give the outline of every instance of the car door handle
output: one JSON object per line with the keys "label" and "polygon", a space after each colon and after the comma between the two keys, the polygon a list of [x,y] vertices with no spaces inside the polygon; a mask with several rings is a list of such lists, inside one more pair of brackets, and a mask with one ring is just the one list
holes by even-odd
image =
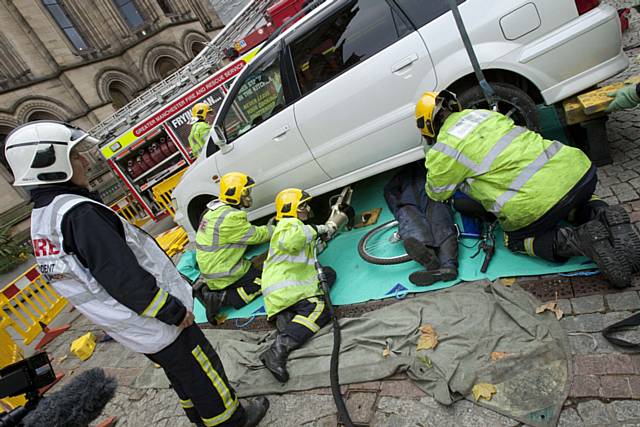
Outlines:
{"label": "car door handle", "polygon": [[398,72],[407,67],[419,59],[417,54],[415,53],[414,53],[404,58],[392,66],[391,70],[393,74],[394,73]]}
{"label": "car door handle", "polygon": [[276,135],[273,136],[273,140],[278,140],[286,134],[290,129],[291,128],[287,125],[284,125],[284,126],[277,130],[277,131]]}

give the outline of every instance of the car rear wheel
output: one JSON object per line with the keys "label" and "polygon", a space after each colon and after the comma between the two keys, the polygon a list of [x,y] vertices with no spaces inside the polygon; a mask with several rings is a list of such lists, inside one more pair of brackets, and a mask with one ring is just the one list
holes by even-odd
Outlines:
{"label": "car rear wheel", "polygon": [[[499,112],[511,118],[517,125],[524,126],[534,131],[539,132],[540,128],[539,116],[533,99],[524,91],[513,85],[505,83],[490,83],[494,90]],[[489,109],[489,106],[480,87],[481,86],[474,86],[456,94],[463,108],[470,109]]]}

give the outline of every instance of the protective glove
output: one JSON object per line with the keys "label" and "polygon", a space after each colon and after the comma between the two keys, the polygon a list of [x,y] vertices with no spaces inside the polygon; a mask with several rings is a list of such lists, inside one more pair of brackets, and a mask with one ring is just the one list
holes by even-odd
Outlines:
{"label": "protective glove", "polygon": [[628,85],[620,89],[615,92],[609,93],[607,95],[614,98],[612,102],[608,106],[604,112],[611,112],[634,107],[640,104],[640,98],[637,93],[636,84],[631,84],[633,85]]}
{"label": "protective glove", "polygon": [[340,207],[340,210],[347,215],[348,219],[347,225],[346,226],[348,230],[352,229],[355,223],[355,209],[350,205],[344,205]]}

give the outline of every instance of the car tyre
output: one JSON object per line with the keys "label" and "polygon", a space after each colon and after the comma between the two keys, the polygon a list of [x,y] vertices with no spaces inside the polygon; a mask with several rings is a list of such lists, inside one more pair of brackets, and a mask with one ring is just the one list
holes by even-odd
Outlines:
{"label": "car tyre", "polygon": [[[539,116],[533,99],[524,91],[513,85],[505,83],[490,83],[495,93],[498,103],[498,111],[512,118],[517,125],[525,126],[531,130],[538,132],[540,131],[540,125]],[[489,107],[480,86],[474,86],[457,93],[457,97],[463,108],[474,109],[488,109]]]}

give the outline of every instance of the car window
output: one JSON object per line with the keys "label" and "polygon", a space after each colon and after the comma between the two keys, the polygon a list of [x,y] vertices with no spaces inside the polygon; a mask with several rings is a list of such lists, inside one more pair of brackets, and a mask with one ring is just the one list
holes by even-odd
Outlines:
{"label": "car window", "polygon": [[[403,10],[415,27],[419,28],[439,17],[449,11],[448,0],[394,0]],[[458,5],[462,3],[466,0],[457,0]]]}
{"label": "car window", "polygon": [[352,0],[344,7],[308,32],[291,43],[291,51],[297,80],[303,95],[321,86],[338,75],[390,45],[399,39],[398,32],[391,9],[385,0]]}
{"label": "car window", "polygon": [[223,126],[228,143],[255,127],[285,107],[285,99],[280,68],[279,54],[272,54],[265,58],[251,71],[247,74],[239,84],[239,89],[230,96],[235,96],[232,106],[227,111],[223,122]]}

